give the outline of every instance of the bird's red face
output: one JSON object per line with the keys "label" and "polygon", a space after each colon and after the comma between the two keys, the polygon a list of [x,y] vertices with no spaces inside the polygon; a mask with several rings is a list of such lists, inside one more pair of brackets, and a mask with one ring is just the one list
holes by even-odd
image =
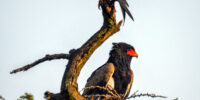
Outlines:
{"label": "bird's red face", "polygon": [[138,57],[138,56],[137,52],[132,49],[128,49],[127,51],[127,55],[134,57]]}

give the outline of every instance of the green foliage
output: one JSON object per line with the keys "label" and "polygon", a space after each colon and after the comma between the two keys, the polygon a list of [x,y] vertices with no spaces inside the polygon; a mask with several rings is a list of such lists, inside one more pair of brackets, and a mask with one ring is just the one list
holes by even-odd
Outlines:
{"label": "green foliage", "polygon": [[29,93],[25,93],[24,95],[20,96],[20,98],[16,100],[30,100],[34,100],[34,99],[33,95]]}

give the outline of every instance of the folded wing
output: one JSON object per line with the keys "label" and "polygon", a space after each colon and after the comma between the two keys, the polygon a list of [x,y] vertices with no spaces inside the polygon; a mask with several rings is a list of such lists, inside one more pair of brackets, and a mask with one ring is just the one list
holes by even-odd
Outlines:
{"label": "folded wing", "polygon": [[[96,86],[102,86],[104,87],[108,85],[113,85],[115,84],[110,82],[115,82],[110,80],[112,80],[112,76],[114,72],[114,65],[112,63],[108,63],[102,66],[92,73],[92,74],[89,79],[88,79],[85,87]],[[102,92],[98,90],[100,89],[85,89],[83,93],[83,95],[98,94],[102,94],[98,92]],[[114,88],[114,86],[111,87]]]}

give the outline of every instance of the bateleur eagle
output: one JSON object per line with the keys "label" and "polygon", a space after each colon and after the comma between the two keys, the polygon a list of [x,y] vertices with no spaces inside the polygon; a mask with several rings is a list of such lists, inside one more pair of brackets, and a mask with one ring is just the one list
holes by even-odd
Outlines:
{"label": "bateleur eagle", "polygon": [[[113,46],[111,51],[110,52],[109,56],[110,56],[107,62],[93,72],[91,76],[89,77],[85,86],[85,87],[98,86],[107,88],[112,91],[117,91],[117,92],[121,97],[120,99],[124,100],[128,96],[132,85],[133,79],[133,72],[130,67],[131,59],[134,57],[138,57],[138,55],[135,50],[134,47],[128,44],[124,43],[120,42],[122,43],[113,43]],[[82,95],[101,95],[110,94],[105,90],[104,90],[97,88],[92,88],[90,89],[86,89],[84,90]],[[105,98],[103,97],[94,97],[91,99],[96,100],[101,100]],[[113,99],[111,100],[116,100],[114,99]]]}

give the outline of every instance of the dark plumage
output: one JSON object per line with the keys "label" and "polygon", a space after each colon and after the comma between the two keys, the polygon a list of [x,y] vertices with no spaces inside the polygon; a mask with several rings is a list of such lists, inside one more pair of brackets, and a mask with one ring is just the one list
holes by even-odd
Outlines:
{"label": "dark plumage", "polygon": [[[133,73],[130,67],[130,65],[132,57],[138,57],[137,53],[135,51],[134,47],[128,44],[124,43],[113,43],[113,46],[111,51],[110,52],[110,56],[107,62],[92,73],[92,74],[87,81],[86,86],[84,87],[96,86],[100,86],[105,87],[111,90],[115,89],[118,93],[119,94],[124,95],[120,98],[122,99],[125,99],[128,95],[130,91],[132,85],[133,79]],[[88,89],[84,90],[83,95],[87,95],[104,94],[108,94],[105,90],[101,90],[101,89],[96,88],[94,89]],[[100,97],[95,97],[97,98],[92,98],[95,100]]]}
{"label": "dark plumage", "polygon": [[[134,21],[134,19],[132,15],[128,9],[129,6],[126,0],[106,0],[107,2],[110,6],[111,7],[114,9],[115,9],[114,3],[116,2],[114,1],[118,1],[120,5],[122,12],[124,21],[125,21],[126,13],[128,14],[130,18]],[[104,0],[99,0],[99,8],[100,6],[101,4],[102,6],[102,1]]]}

